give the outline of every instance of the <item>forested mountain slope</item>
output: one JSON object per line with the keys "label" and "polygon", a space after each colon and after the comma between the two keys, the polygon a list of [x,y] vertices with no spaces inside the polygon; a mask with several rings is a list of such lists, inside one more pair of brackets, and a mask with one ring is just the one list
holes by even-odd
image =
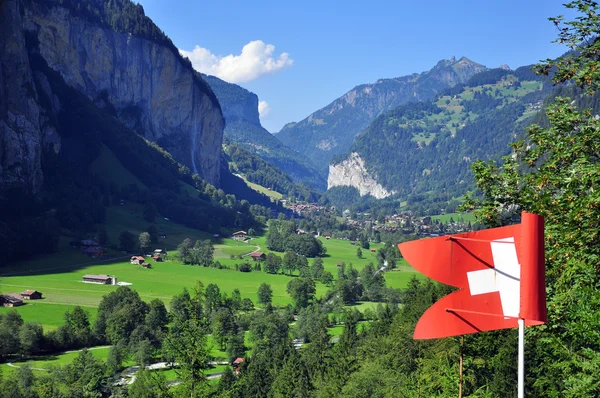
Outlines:
{"label": "forested mountain slope", "polygon": [[253,93],[237,85],[226,82],[214,76],[203,75],[214,91],[221,105],[226,122],[224,134],[227,139],[242,146],[246,149],[258,155],[267,162],[281,170],[291,177],[293,181],[307,184],[321,191],[326,189],[326,182],[324,178],[307,158],[285,146],[274,136],[261,126],[258,111],[258,97]]}
{"label": "forested mountain slope", "polygon": [[268,163],[256,154],[246,149],[239,144],[229,142],[225,138],[224,147],[224,153],[229,166],[229,170],[233,173],[245,177],[248,181],[282,194],[287,198],[292,198],[304,201],[312,202],[316,202],[319,196],[317,192],[309,186],[300,183],[296,183],[286,174],[276,167]]}
{"label": "forested mountain slope", "polygon": [[373,119],[382,113],[408,102],[430,100],[441,90],[465,82],[472,76],[486,69],[483,65],[478,64],[464,57],[458,60],[453,57],[449,60],[442,60],[429,71],[391,79],[381,79],[372,84],[365,84],[357,86],[330,104],[297,123],[289,123],[276,135],[285,145],[304,155],[314,162],[322,173],[326,174],[328,165],[333,156],[347,152],[352,145],[357,134],[366,128]]}
{"label": "forested mountain slope", "polygon": [[394,193],[405,199],[409,194],[416,195],[432,192],[445,195],[450,198],[459,196],[474,186],[470,164],[476,159],[494,159],[507,154],[511,148],[507,145],[524,131],[524,127],[541,107],[544,98],[550,94],[552,86],[533,74],[527,66],[514,71],[499,69],[488,70],[472,77],[468,82],[443,91],[432,101],[410,103],[396,108],[378,117],[356,140],[349,153],[335,159],[330,167],[329,187],[349,185],[354,186],[363,194],[372,193],[361,185],[365,179],[357,182],[351,178],[358,173],[365,175],[379,185],[380,191],[385,190],[388,196]]}

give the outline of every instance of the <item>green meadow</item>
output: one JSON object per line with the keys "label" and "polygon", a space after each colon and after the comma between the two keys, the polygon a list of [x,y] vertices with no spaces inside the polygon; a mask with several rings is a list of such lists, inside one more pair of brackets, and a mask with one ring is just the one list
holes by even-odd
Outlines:
{"label": "green meadow", "polygon": [[434,220],[438,220],[441,222],[449,222],[451,218],[455,221],[458,222],[475,222],[476,220],[474,213],[448,213],[446,214],[434,216],[430,217]]}
{"label": "green meadow", "polygon": [[[91,320],[95,320],[97,308],[103,296],[112,291],[119,287],[81,282],[84,274],[106,274],[117,277],[119,282],[132,283],[131,288],[137,291],[143,300],[162,299],[167,306],[173,296],[180,293],[185,288],[192,289],[198,280],[206,286],[211,283],[217,284],[222,292],[229,294],[236,288],[240,290],[242,297],[250,298],[254,304],[258,304],[257,289],[262,282],[270,284],[273,291],[273,304],[279,306],[290,304],[291,300],[286,291],[287,283],[298,275],[268,274],[262,271],[243,273],[236,270],[236,266],[246,261],[254,262],[244,255],[256,250],[268,253],[265,236],[256,237],[245,243],[236,241],[227,237],[217,237],[170,222],[162,218],[157,221],[159,231],[167,234],[167,238],[155,245],[170,251],[165,262],[155,262],[148,258],[153,268],[147,269],[129,263],[130,257],[114,250],[110,252],[114,259],[101,261],[84,256],[80,251],[69,246],[69,239],[62,238],[58,252],[13,264],[0,270],[0,293],[18,293],[30,288],[43,292],[43,299],[31,301],[14,309],[19,312],[26,322],[39,322],[46,331],[53,330],[64,323],[64,313],[77,305],[89,312]],[[368,263],[376,264],[376,253],[362,248],[363,258],[356,257],[356,247],[346,240],[320,238],[327,249],[327,253],[323,258],[324,268],[337,277],[338,263],[360,270]],[[175,248],[186,237],[193,239],[212,239],[215,249],[215,260],[221,263],[226,269],[208,268],[181,264],[177,259]],[[115,242],[120,230],[127,228],[134,233],[142,232],[147,224],[142,217],[142,210],[139,206],[127,204],[110,207],[108,214],[112,226],[109,231],[110,241]],[[398,264],[399,268],[385,274],[388,287],[403,288],[416,272],[402,261]],[[317,297],[323,295],[329,287],[317,282]],[[382,244],[371,244],[376,251],[382,248]],[[0,315],[12,309],[0,307]],[[130,225],[139,225],[139,230],[132,229]],[[224,353],[215,353],[215,357],[223,357]]]}

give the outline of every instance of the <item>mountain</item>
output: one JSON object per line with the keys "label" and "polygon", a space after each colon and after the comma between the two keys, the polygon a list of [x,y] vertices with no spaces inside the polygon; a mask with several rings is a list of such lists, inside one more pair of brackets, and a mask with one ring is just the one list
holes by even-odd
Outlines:
{"label": "mountain", "polygon": [[543,101],[552,91],[552,85],[532,73],[527,66],[513,71],[500,68],[485,71],[471,77],[466,83],[444,90],[431,101],[414,102],[402,105],[378,117],[359,135],[347,154],[337,157],[330,166],[328,187],[352,186],[358,189],[361,195],[369,194],[380,199],[396,194],[402,198],[410,197],[414,199],[433,192],[448,198],[458,197],[473,188],[472,173],[469,167],[472,161],[494,159],[509,153],[509,143],[523,133],[525,126],[541,107]]}
{"label": "mountain", "polygon": [[[107,214],[123,201],[144,211],[144,221],[134,229],[146,228],[160,214],[174,222],[210,232],[230,228],[260,227],[247,204],[215,186],[231,187],[257,204],[274,207],[266,196],[258,194],[231,178],[222,154],[224,119],[217,99],[210,87],[179,53],[173,44],[144,14],[142,7],[127,0],[6,0],[0,3],[0,249],[4,255],[3,262],[57,250],[59,237],[76,238],[95,236],[101,231],[111,231],[114,244],[125,223],[110,226]],[[269,214],[271,210],[257,208],[261,214]]]}
{"label": "mountain", "polygon": [[228,162],[229,170],[236,175],[244,177],[250,182],[282,194],[287,197],[309,202],[316,202],[319,197],[318,193],[309,186],[292,181],[290,177],[282,171],[264,160],[259,156],[236,143],[231,143],[225,138],[224,147],[224,153]]}
{"label": "mountain", "polygon": [[1,60],[3,69],[2,98],[9,98],[0,111],[3,146],[5,155],[0,160],[0,181],[24,181],[38,190],[44,182],[41,170],[42,151],[50,145],[60,148],[60,139],[44,121],[37,105],[39,94],[36,90],[26,50],[35,51],[53,71],[57,71],[68,85],[80,91],[100,106],[115,108],[119,120],[136,131],[146,139],[157,142],[178,160],[212,184],[218,184],[220,176],[221,145],[224,122],[219,104],[212,90],[194,70],[189,62],[181,57],[172,42],[144,15],[142,7],[128,1],[75,0],[25,1],[3,1],[2,46],[4,55]]}
{"label": "mountain", "polygon": [[357,134],[366,128],[373,119],[382,113],[408,102],[430,100],[441,90],[465,82],[472,76],[487,68],[464,57],[458,60],[453,57],[449,60],[441,60],[431,70],[418,74],[389,79],[381,79],[372,84],[365,84],[357,86],[325,107],[315,112],[300,122],[287,124],[276,136],[282,143],[304,155],[315,163],[323,175],[327,175],[328,162],[336,155],[347,152],[352,145]]}
{"label": "mountain", "polygon": [[242,146],[246,149],[255,153],[269,163],[280,169],[291,177],[293,181],[304,183],[322,191],[326,189],[326,180],[320,174],[312,163],[305,157],[285,146],[274,136],[261,126],[258,111],[258,97],[253,93],[237,85],[226,82],[214,76],[203,75],[215,93],[221,105],[226,122],[224,134],[227,139]]}

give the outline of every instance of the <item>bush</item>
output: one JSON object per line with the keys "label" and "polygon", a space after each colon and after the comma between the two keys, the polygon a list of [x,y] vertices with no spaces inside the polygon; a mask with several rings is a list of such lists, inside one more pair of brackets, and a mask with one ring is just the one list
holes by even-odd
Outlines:
{"label": "bush", "polygon": [[252,266],[248,263],[244,263],[239,265],[239,271],[242,272],[251,272],[252,270]]}

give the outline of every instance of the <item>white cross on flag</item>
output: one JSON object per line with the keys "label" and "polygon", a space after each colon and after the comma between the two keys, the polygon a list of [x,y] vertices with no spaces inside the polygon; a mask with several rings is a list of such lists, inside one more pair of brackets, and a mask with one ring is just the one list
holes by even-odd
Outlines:
{"label": "white cross on flag", "polygon": [[526,325],[538,325],[546,322],[543,227],[543,218],[523,211],[521,224],[517,225],[403,243],[398,246],[402,255],[414,268],[433,279],[460,289],[438,301],[426,311],[417,324],[414,335],[415,339],[428,339],[516,327],[518,319],[524,319]]}

